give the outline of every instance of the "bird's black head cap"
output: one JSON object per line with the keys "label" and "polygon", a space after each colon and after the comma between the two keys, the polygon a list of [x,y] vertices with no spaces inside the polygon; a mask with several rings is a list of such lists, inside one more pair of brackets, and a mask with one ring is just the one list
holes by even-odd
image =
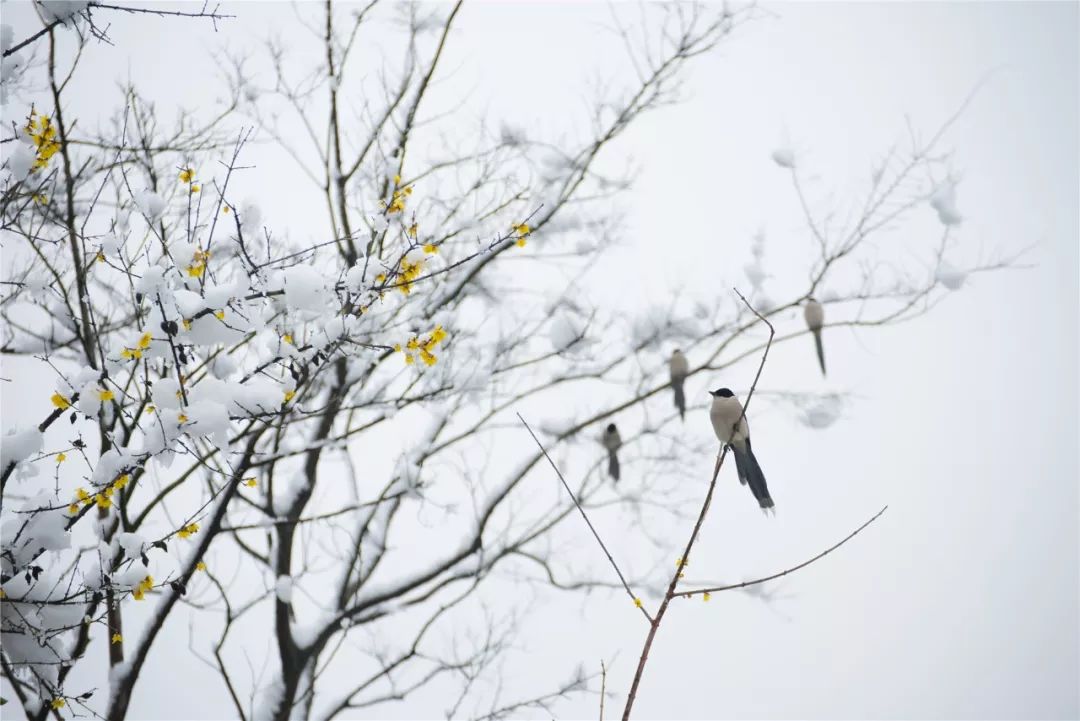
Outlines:
{"label": "bird's black head cap", "polygon": [[714,391],[710,391],[710,394],[715,397],[729,398],[734,396],[733,392],[729,389],[725,387]]}
{"label": "bird's black head cap", "polygon": [[617,431],[616,424],[612,423],[607,426],[606,431],[609,433],[613,433]]}

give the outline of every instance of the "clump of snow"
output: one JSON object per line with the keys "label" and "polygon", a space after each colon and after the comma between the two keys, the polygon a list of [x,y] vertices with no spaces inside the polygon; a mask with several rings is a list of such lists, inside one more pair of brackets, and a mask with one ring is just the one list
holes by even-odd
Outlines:
{"label": "clump of snow", "polygon": [[830,426],[838,420],[843,409],[844,403],[843,398],[837,394],[829,394],[813,398],[804,405],[799,419],[805,426],[817,430],[821,430]]}
{"label": "clump of snow", "polygon": [[941,261],[936,272],[936,280],[949,290],[958,290],[963,284],[967,277],[967,273],[953,266],[945,261]]}
{"label": "clump of snow", "polygon": [[772,151],[771,157],[776,164],[783,168],[791,169],[795,167],[796,161],[794,151],[789,147],[785,146],[781,146]]}
{"label": "clump of snow", "polygon": [[38,6],[40,10],[42,18],[47,25],[57,21],[69,28],[74,20],[74,16],[86,9],[89,4],[88,0],[39,0]]}
{"label": "clump of snow", "polygon": [[293,590],[293,582],[290,576],[282,575],[277,578],[275,585],[275,594],[279,601],[286,604],[291,603]]}
{"label": "clump of snow", "polygon": [[941,223],[947,226],[959,225],[963,219],[956,207],[956,182],[950,179],[942,183],[935,189],[930,198],[929,203],[937,213]]}
{"label": "clump of snow", "polygon": [[164,213],[166,208],[166,204],[163,198],[155,192],[149,190],[145,190],[133,196],[136,205],[149,222],[156,222]]}
{"label": "clump of snow", "polygon": [[324,277],[312,267],[307,265],[299,265],[286,269],[283,273],[286,305],[290,308],[320,315],[325,312],[331,299],[331,295],[326,286]]}
{"label": "clump of snow", "polygon": [[12,179],[16,182],[21,182],[28,176],[36,159],[36,155],[33,149],[25,143],[18,141],[13,141],[13,147],[11,151],[7,153],[6,162],[7,167],[12,175]]}
{"label": "clump of snow", "polygon": [[34,426],[22,430],[14,429],[9,430],[0,440],[0,467],[7,468],[9,464],[22,462],[41,451],[43,444],[43,434]]}

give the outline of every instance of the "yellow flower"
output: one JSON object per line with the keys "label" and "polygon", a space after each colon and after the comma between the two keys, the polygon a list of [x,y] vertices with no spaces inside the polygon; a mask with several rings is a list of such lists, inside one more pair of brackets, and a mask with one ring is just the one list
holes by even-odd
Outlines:
{"label": "yellow flower", "polygon": [[427,350],[423,349],[420,353],[421,358],[425,364],[429,367],[433,365],[437,362],[437,358]]}
{"label": "yellow flower", "polygon": [[375,281],[376,283],[380,283],[385,282],[386,278],[386,274],[380,273],[375,277]]}
{"label": "yellow flower", "polygon": [[441,325],[437,325],[435,329],[431,333],[430,337],[432,343],[437,344],[443,342],[448,336],[448,335]]}
{"label": "yellow flower", "polygon": [[141,587],[140,587],[133,590],[132,594],[132,598],[137,601],[141,601],[144,600],[145,596],[144,592]]}
{"label": "yellow flower", "polygon": [[192,184],[190,187],[190,191],[192,194],[197,193],[200,191],[200,186],[197,184]]}
{"label": "yellow flower", "polygon": [[405,354],[405,362],[408,366],[413,364],[415,359],[414,358],[411,354]]}
{"label": "yellow flower", "polygon": [[189,319],[183,319],[182,324],[185,330],[190,330],[192,326],[192,321]]}
{"label": "yellow flower", "polygon": [[68,510],[69,514],[74,515],[78,513],[78,508],[77,504],[73,503],[68,506]]}
{"label": "yellow flower", "polygon": [[200,263],[198,264],[193,264],[186,269],[187,274],[191,277],[201,277],[205,271],[206,266]]}
{"label": "yellow flower", "polygon": [[514,232],[521,236],[526,236],[530,234],[531,230],[529,225],[525,223],[518,224],[514,224],[512,228]]}
{"label": "yellow flower", "polygon": [[408,227],[407,232],[408,236],[412,238],[416,238],[418,233],[418,223],[414,223]]}
{"label": "yellow flower", "polygon": [[96,255],[96,260],[99,262],[105,262],[106,258],[103,252],[99,251]]}
{"label": "yellow flower", "polygon": [[140,359],[142,354],[141,350],[129,348],[124,348],[121,352],[121,356],[126,359],[130,360],[135,359]]}
{"label": "yellow flower", "polygon": [[32,112],[25,130],[30,136],[37,150],[37,156],[33,166],[34,170],[46,167],[50,158],[60,149],[60,144],[56,140],[56,129],[47,116],[38,116]]}
{"label": "yellow flower", "polygon": [[199,561],[196,565],[196,570],[201,571],[206,571],[207,567],[205,563],[201,561]]}
{"label": "yellow flower", "polygon": [[185,526],[178,530],[178,534],[180,538],[185,539],[196,533],[199,529],[199,524],[193,523]]}
{"label": "yellow flower", "polygon": [[688,559],[684,559],[680,557],[676,559],[675,564],[678,567],[683,567],[688,566]]}
{"label": "yellow flower", "polygon": [[147,349],[150,345],[152,338],[151,334],[149,332],[145,332],[141,337],[138,343],[138,347],[141,351]]}
{"label": "yellow flower", "polygon": [[188,422],[188,417],[184,414],[179,414],[177,419],[180,424]]}
{"label": "yellow flower", "polygon": [[58,392],[56,392],[51,397],[51,401],[54,406],[62,410],[69,408],[71,404],[69,400]]}
{"label": "yellow flower", "polygon": [[56,463],[58,464],[63,463],[66,459],[66,454],[62,452],[56,456]]}
{"label": "yellow flower", "polygon": [[[66,704],[66,700],[62,697],[58,697],[53,699],[50,704],[51,709],[56,710],[63,708]],[[119,635],[118,634],[113,636],[118,639]]]}
{"label": "yellow flower", "polygon": [[191,168],[185,168],[180,172],[179,177],[180,181],[186,183],[191,183],[194,179],[195,175],[195,171]]}
{"label": "yellow flower", "polygon": [[256,487],[257,483],[257,479],[253,477],[244,480],[245,486],[252,487]]}
{"label": "yellow flower", "polygon": [[111,507],[112,503],[109,497],[103,494],[97,494],[94,499],[97,507],[103,509],[107,509]]}
{"label": "yellow flower", "polygon": [[155,406],[151,404],[150,404],[146,406],[146,412],[149,414],[153,414],[155,411]]}
{"label": "yellow flower", "polygon": [[122,489],[127,485],[130,480],[130,476],[126,474],[120,476],[114,481],[113,486],[118,489]]}
{"label": "yellow flower", "polygon": [[293,344],[293,339],[291,335],[292,334],[285,334],[282,338],[283,341],[291,345]]}
{"label": "yellow flower", "polygon": [[99,389],[97,392],[100,401],[105,402],[115,399],[114,391],[107,389]]}
{"label": "yellow flower", "polygon": [[399,185],[401,181],[401,176],[399,175],[395,175],[394,178],[394,182],[395,186]]}
{"label": "yellow flower", "polygon": [[400,344],[400,343],[393,345],[393,350],[396,352],[401,352],[402,348]]}
{"label": "yellow flower", "polygon": [[711,594],[708,592],[703,592],[702,597],[703,601],[708,602],[711,598]]}
{"label": "yellow flower", "polygon": [[122,642],[122,635],[118,633],[114,633],[111,637],[111,644],[117,644]]}
{"label": "yellow flower", "polygon": [[108,486],[102,492],[107,498],[111,498],[114,493],[114,486]]}
{"label": "yellow flower", "polygon": [[408,186],[403,189],[404,194],[407,196],[411,195],[413,191],[413,187],[412,186]]}
{"label": "yellow flower", "polygon": [[289,390],[284,392],[284,402],[289,402],[295,395],[295,390]]}
{"label": "yellow flower", "polygon": [[224,214],[229,214],[230,212],[230,207],[227,205],[225,205],[222,210],[223,215]]}
{"label": "yellow flower", "polygon": [[438,248],[435,244],[428,243],[423,246],[423,252],[430,254],[438,254]]}
{"label": "yellow flower", "polygon": [[33,195],[32,199],[36,204],[43,205],[47,204],[48,200],[47,195],[39,193]]}
{"label": "yellow flower", "polygon": [[634,605],[638,608],[642,608],[643,604],[640,598],[639,598],[634,597]]}
{"label": "yellow flower", "polygon": [[520,237],[516,242],[516,245],[521,248],[525,247],[527,243],[524,237]]}
{"label": "yellow flower", "polygon": [[223,321],[225,317],[225,313],[224,310],[219,310],[221,311],[216,311],[214,314],[216,318]]}
{"label": "yellow flower", "polygon": [[91,500],[89,493],[84,489],[80,487],[76,489],[76,496],[79,501],[87,501]]}

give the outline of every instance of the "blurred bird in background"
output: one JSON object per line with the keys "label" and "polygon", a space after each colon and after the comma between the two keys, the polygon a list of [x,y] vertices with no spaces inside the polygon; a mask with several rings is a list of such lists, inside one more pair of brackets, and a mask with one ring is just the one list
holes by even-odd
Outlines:
{"label": "blurred bird in background", "polygon": [[685,421],[685,416],[686,404],[684,390],[684,383],[689,371],[689,366],[687,358],[680,349],[675,349],[669,361],[670,380],[674,395],[674,403],[680,414],[680,417]]}

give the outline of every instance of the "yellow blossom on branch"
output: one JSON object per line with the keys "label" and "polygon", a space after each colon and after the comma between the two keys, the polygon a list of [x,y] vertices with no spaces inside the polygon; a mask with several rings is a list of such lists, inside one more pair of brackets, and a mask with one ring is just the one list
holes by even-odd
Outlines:
{"label": "yellow blossom on branch", "polygon": [[180,172],[179,176],[180,182],[191,184],[195,177],[195,171],[191,168],[185,168]]}
{"label": "yellow blossom on branch", "polygon": [[635,597],[634,600],[634,605],[638,608],[642,608],[643,604],[640,598]]}
{"label": "yellow blossom on branch", "polygon": [[198,561],[195,567],[197,571],[204,571],[208,570],[206,565],[203,561]]}
{"label": "yellow blossom on branch", "polygon": [[199,524],[193,523],[182,527],[178,531],[178,536],[183,539],[185,539],[198,532],[199,528]]}
{"label": "yellow blossom on branch", "polygon": [[54,406],[62,410],[69,408],[71,406],[71,402],[65,397],[58,392],[57,392],[52,395],[50,400]]}
{"label": "yellow blossom on branch", "polygon": [[708,602],[711,598],[711,594],[708,592],[704,592],[702,595],[703,601]]}
{"label": "yellow blossom on branch", "polygon": [[60,144],[56,139],[56,128],[48,116],[38,116],[32,112],[25,130],[32,140],[36,149],[36,158],[33,166],[34,170],[46,167],[50,159],[60,148]]}
{"label": "yellow blossom on branch", "polygon": [[[53,699],[50,703],[50,707],[54,710],[58,710],[66,706],[66,701],[63,697],[58,697]],[[117,634],[114,638],[119,635]]]}
{"label": "yellow blossom on branch", "polygon": [[56,463],[58,464],[63,463],[66,459],[66,454],[62,452],[56,456]]}
{"label": "yellow blossom on branch", "polygon": [[118,644],[122,642],[122,635],[118,633],[114,633],[111,637],[111,644]]}
{"label": "yellow blossom on branch", "polygon": [[105,402],[113,400],[115,397],[114,391],[107,389],[100,389],[96,392],[100,401]]}
{"label": "yellow blossom on branch", "polygon": [[251,478],[245,479],[244,484],[249,487],[257,487],[257,479],[253,477]]}

